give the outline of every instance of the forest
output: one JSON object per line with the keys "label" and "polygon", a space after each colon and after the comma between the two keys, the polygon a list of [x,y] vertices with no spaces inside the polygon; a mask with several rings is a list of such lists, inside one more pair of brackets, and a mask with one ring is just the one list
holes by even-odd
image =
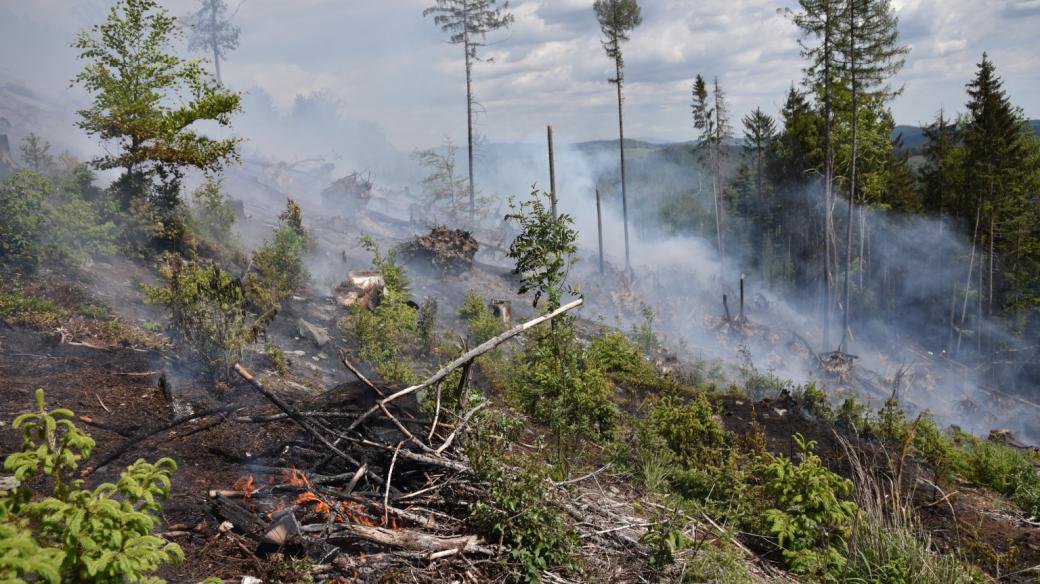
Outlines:
{"label": "forest", "polygon": [[[346,121],[350,105],[318,91],[277,107],[269,93],[237,87],[243,10],[265,10],[242,0],[110,0],[63,43],[76,60],[68,89],[82,104],[38,92],[0,68],[0,529],[0,582],[549,582],[854,582],[887,583],[1035,582],[1040,573],[1040,127],[1007,90],[1001,62],[982,48],[953,110],[937,105],[933,119],[917,127],[897,124],[895,107],[917,50],[900,35],[901,3],[890,0],[800,0],[767,6],[792,33],[801,68],[784,93],[737,116],[739,74],[693,69],[683,83],[681,140],[646,138],[645,99],[673,100],[647,91],[638,49],[656,0],[591,0],[557,14],[595,29],[598,70],[599,140],[575,141],[556,110],[523,142],[494,141],[492,84],[509,85],[507,43],[523,43],[539,1],[429,0],[411,16],[437,32],[457,58],[457,119],[442,142],[403,153],[373,123]],[[420,90],[407,95],[408,108],[426,107]]]}

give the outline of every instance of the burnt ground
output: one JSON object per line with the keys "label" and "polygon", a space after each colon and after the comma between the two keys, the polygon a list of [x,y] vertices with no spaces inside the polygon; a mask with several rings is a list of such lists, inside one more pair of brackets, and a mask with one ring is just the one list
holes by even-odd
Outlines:
{"label": "burnt ground", "polygon": [[[931,485],[932,472],[911,460],[904,462],[903,492],[911,498],[922,528],[930,536],[933,546],[942,551],[964,550],[971,561],[1002,581],[1015,582],[1037,582],[1034,567],[1040,565],[1040,530],[1010,503],[987,491],[961,483],[943,486],[946,498]],[[890,455],[878,441],[849,434],[831,424],[812,419],[794,399],[766,400],[756,403],[743,398],[723,397],[719,399],[723,425],[741,436],[751,431],[755,421],[764,433],[766,447],[770,452],[794,457],[799,450],[792,436],[797,433],[817,442],[816,452],[830,470],[852,480],[853,474],[848,455],[839,439],[845,440],[855,448],[862,462],[871,466],[877,476],[894,477],[897,455]]]}

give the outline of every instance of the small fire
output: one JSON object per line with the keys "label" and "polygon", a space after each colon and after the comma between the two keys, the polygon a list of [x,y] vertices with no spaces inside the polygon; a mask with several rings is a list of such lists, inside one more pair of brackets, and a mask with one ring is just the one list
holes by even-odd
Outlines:
{"label": "small fire", "polygon": [[245,497],[249,499],[255,490],[255,480],[252,474],[241,477],[234,482],[233,489],[243,492]]}
{"label": "small fire", "polygon": [[298,496],[294,504],[301,505],[310,502],[315,502],[314,511],[320,513],[331,513],[332,509],[331,506],[319,498],[316,494],[311,491],[305,491]]}
{"label": "small fire", "polygon": [[286,483],[297,486],[308,487],[310,486],[309,480],[304,472],[299,470],[293,466],[283,471],[283,479]]}

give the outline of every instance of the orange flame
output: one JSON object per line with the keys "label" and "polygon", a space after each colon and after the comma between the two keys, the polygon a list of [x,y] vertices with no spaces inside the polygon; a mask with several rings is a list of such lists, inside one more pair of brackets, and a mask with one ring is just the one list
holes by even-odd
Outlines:
{"label": "orange flame", "polygon": [[310,491],[305,491],[298,496],[295,503],[299,505],[311,502],[315,502],[314,511],[321,513],[332,513],[332,508],[328,504],[320,499],[317,495]]}
{"label": "orange flame", "polygon": [[297,486],[309,487],[310,485],[309,481],[305,473],[292,466],[290,468],[283,471],[283,479],[286,483]]}
{"label": "orange flame", "polygon": [[255,490],[255,481],[253,475],[251,475],[241,477],[235,481],[233,488],[236,490],[243,492],[245,497],[248,498],[252,495]]}

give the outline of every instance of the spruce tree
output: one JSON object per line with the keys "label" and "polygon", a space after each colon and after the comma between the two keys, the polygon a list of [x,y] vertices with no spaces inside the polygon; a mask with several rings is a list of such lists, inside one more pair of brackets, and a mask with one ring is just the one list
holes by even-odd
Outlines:
{"label": "spruce tree", "polygon": [[624,64],[621,44],[629,40],[629,33],[642,23],[642,18],[640,8],[636,0],[596,0],[593,7],[604,38],[601,43],[608,57],[613,60],[615,68],[615,76],[607,81],[616,86],[617,96],[619,135],[620,167],[625,247],[625,260],[626,272],[631,270],[630,256],[626,175],[624,148],[623,102],[622,89],[624,81]]}
{"label": "spruce tree", "polygon": [[474,119],[476,103],[474,99],[472,77],[473,67],[476,62],[488,60],[480,57],[479,51],[485,44],[486,34],[508,27],[514,22],[514,16],[508,12],[509,2],[504,2],[500,7],[496,6],[498,0],[435,0],[434,5],[422,11],[424,16],[433,15],[435,24],[449,35],[449,43],[463,45],[466,81],[468,169],[470,221],[476,220],[476,200],[474,178]]}
{"label": "spruce tree", "polygon": [[235,15],[226,16],[227,6],[225,0],[200,0],[201,8],[186,19],[187,25],[191,31],[189,38],[189,50],[203,50],[212,55],[215,77],[219,83],[223,83],[220,64],[222,59],[226,57],[227,53],[238,48],[240,29],[229,20]]}

